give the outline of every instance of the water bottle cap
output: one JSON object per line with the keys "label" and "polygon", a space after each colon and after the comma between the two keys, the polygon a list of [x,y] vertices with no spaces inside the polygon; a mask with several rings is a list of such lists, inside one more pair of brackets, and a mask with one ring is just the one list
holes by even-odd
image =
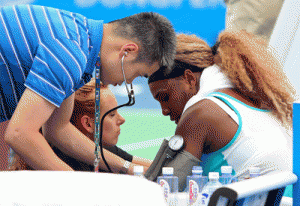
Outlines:
{"label": "water bottle cap", "polygon": [[173,167],[163,167],[162,170],[162,174],[173,175],[174,170]]}
{"label": "water bottle cap", "polygon": [[142,166],[134,166],[134,173],[143,173],[144,171],[144,167]]}
{"label": "water bottle cap", "polygon": [[203,170],[201,166],[193,166],[192,171],[193,174],[199,174],[203,173]]}
{"label": "water bottle cap", "polygon": [[221,169],[221,173],[232,174],[232,166],[222,166]]}
{"label": "water bottle cap", "polygon": [[250,167],[249,169],[249,173],[252,174],[260,174],[260,168],[258,167]]}
{"label": "water bottle cap", "polygon": [[210,181],[212,179],[219,179],[219,173],[217,172],[209,172],[209,177]]}

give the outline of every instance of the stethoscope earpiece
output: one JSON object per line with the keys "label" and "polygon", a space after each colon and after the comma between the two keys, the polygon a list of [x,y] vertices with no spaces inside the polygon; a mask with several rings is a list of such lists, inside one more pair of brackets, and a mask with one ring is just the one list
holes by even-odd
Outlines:
{"label": "stethoscope earpiece", "polygon": [[[132,83],[130,84],[131,88],[130,90],[129,90],[125,76],[123,65],[124,63],[124,57],[129,53],[125,51],[123,56],[121,60],[121,67],[125,84],[129,99],[127,103],[125,104],[120,105],[106,112],[102,117],[99,125],[97,120],[95,126],[95,131],[99,131],[97,132],[95,132],[95,146],[96,145],[95,149],[95,153],[98,152],[98,148],[100,149],[100,153],[103,160],[109,171],[110,172],[112,173],[112,171],[109,166],[105,159],[103,152],[102,138],[103,134],[103,122],[105,117],[111,112],[125,106],[131,106],[135,104],[135,98]],[[97,98],[97,91],[99,95],[100,93],[100,85],[98,88],[97,84],[98,80],[100,83],[100,75],[96,76],[96,94],[95,99],[96,105],[100,105],[100,98]],[[95,172],[98,172],[99,162],[96,162],[96,161],[100,161],[96,155],[95,164]],[[100,115],[100,110],[96,110],[96,116],[98,112],[99,117]],[[98,141],[99,147],[97,147],[97,143],[96,141]],[[97,127],[101,126],[100,127],[100,128]],[[97,136],[98,134],[99,138]],[[100,69],[99,72],[100,74]]]}

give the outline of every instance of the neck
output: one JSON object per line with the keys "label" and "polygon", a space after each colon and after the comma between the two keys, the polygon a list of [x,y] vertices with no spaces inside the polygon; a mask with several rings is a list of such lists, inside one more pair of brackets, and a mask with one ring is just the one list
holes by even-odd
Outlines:
{"label": "neck", "polygon": [[86,131],[87,132],[81,132],[86,136],[91,140],[94,141],[94,137],[93,133],[90,133]]}
{"label": "neck", "polygon": [[203,72],[204,71],[200,72],[196,72],[195,74],[196,78],[196,88],[195,86],[196,91],[194,95],[197,94],[200,88],[200,78]]}

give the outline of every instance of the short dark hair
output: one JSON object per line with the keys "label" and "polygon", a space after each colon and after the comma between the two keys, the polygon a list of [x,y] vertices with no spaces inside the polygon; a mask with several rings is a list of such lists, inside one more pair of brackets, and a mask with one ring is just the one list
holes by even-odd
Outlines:
{"label": "short dark hair", "polygon": [[175,58],[176,50],[176,35],[173,27],[170,21],[163,16],[157,13],[149,12],[144,12],[133,15],[124,18],[109,22],[115,24],[114,31],[115,35],[129,39],[136,40],[140,43],[142,47],[136,60],[138,62],[145,62],[151,66],[154,62],[159,62],[160,66],[165,66],[169,67],[172,66]]}
{"label": "short dark hair", "polygon": [[155,72],[150,76],[148,80],[148,84],[155,82],[160,80],[171,79],[182,76],[184,73],[184,71],[188,69],[192,71],[193,72],[201,72],[206,68],[199,67],[177,60],[175,60],[175,62],[174,66],[170,69],[164,66],[160,67],[160,69]]}

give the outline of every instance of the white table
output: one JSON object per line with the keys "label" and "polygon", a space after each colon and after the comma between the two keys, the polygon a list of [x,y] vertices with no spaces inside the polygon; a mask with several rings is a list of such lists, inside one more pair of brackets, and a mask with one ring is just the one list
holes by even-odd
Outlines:
{"label": "white table", "polygon": [[0,172],[0,206],[72,206],[121,206],[165,206],[163,193],[159,185],[142,178],[126,175],[100,173],[82,172],[69,172],[47,171],[17,171],[13,172]]}

